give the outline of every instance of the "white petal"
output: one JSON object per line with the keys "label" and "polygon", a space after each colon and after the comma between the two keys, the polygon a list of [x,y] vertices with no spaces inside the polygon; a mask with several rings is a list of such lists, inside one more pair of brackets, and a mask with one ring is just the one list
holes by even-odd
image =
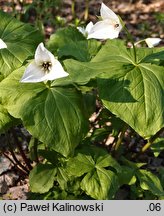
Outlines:
{"label": "white petal", "polygon": [[[58,78],[65,77],[69,75],[67,72],[65,72],[62,66],[58,60],[56,59],[55,59],[54,55],[50,52],[44,47],[43,43],[41,43],[37,48],[36,52],[35,53],[35,60],[31,63],[28,66],[25,71],[23,76],[20,81],[21,82],[30,82],[28,83],[40,82],[49,80],[53,80]],[[43,65],[41,65],[45,62],[49,62],[51,63],[50,70],[45,72],[44,69]]]}
{"label": "white petal", "polygon": [[78,31],[79,30],[86,38],[87,36],[91,30],[93,26],[93,22],[89,22],[86,27],[87,28],[81,27],[77,27]]}
{"label": "white petal", "polygon": [[41,64],[44,62],[49,62],[53,63],[54,59],[54,55],[49,51],[45,48],[43,43],[40,43],[37,48],[35,52],[35,60],[36,64],[40,65]]}
{"label": "white petal", "polygon": [[88,37],[87,39],[93,38],[98,39],[110,39],[117,38],[119,34],[120,30],[119,28],[115,28],[112,23],[111,25],[110,22],[107,20],[104,21],[100,21],[95,24],[92,28],[89,34],[88,33]]}
{"label": "white petal", "polygon": [[80,32],[85,36],[86,34],[86,32],[84,27],[77,27],[77,28],[79,31]]}
{"label": "white petal", "polygon": [[55,58],[55,63],[52,68],[50,72],[48,74],[47,73],[45,78],[48,80],[52,80],[68,76],[69,74],[66,72],[64,70],[60,62],[56,59]]}
{"label": "white petal", "polygon": [[89,22],[86,27],[86,32],[89,34],[91,30],[94,25],[93,26],[93,22]]}
{"label": "white petal", "polygon": [[108,19],[115,20],[117,23],[119,19],[118,17],[114,12],[103,3],[101,5],[100,14],[103,20],[106,19]]}
{"label": "white petal", "polygon": [[7,48],[7,46],[5,42],[1,39],[0,40],[0,49]]}
{"label": "white petal", "polygon": [[145,41],[150,49],[151,48],[152,48],[157,45],[161,42],[161,39],[159,38],[146,38]]}
{"label": "white petal", "polygon": [[42,70],[41,69],[35,62],[33,62],[29,64],[26,69],[23,76],[20,81],[20,82],[29,83],[41,82],[46,80],[44,71]]}

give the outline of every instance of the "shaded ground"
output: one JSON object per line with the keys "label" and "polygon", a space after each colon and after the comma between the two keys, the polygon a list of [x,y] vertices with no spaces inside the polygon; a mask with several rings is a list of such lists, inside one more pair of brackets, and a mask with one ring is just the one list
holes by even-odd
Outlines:
{"label": "shaded ground", "polygon": [[[85,10],[86,6],[83,0],[77,0],[75,5],[74,12],[73,12],[71,0],[63,0],[62,5],[58,4],[50,8],[42,8],[42,11],[38,10],[42,5],[37,4],[36,8],[31,7],[26,13],[27,17],[23,16],[24,6],[20,1],[11,1],[0,0],[0,9],[12,14],[18,18],[27,22],[35,23],[39,20],[43,20],[45,34],[47,38],[59,27],[78,22],[81,24],[87,23],[91,20],[95,22],[99,13],[101,1],[97,0],[93,0],[89,1],[89,11],[88,16],[85,17]],[[159,37],[164,39],[164,0],[142,0],[138,1],[134,0],[104,0],[103,2],[106,4],[119,15],[127,25],[131,33],[132,33],[136,40],[142,39],[148,37]],[[0,156],[0,196],[4,199],[26,199],[29,188],[27,174],[22,174],[20,170],[16,168],[11,159],[12,155],[6,145],[6,139],[2,134],[0,137],[0,142],[1,150],[3,149],[5,153]],[[155,158],[148,150],[147,154],[142,156],[144,158],[139,158],[140,161],[149,161],[149,166],[151,170],[158,166],[164,166],[164,155],[162,152],[161,157]],[[129,153],[137,151],[136,148],[136,140],[130,140],[128,148]],[[16,155],[18,160],[24,165],[24,160],[17,151]],[[22,147],[27,154],[27,143],[25,138]],[[123,199],[123,195],[127,191],[123,191],[123,194],[118,194],[118,198]],[[33,0],[25,0],[27,7]],[[138,144],[143,145],[143,140]],[[128,140],[128,132],[125,139]],[[28,134],[25,135],[28,141]],[[120,37],[125,37],[122,33]],[[94,115],[92,120],[94,122]],[[139,139],[137,136],[135,139]]]}
{"label": "shaded ground", "polygon": [[[45,7],[46,3],[45,5],[42,1],[23,0],[25,1],[11,0],[6,1],[4,0],[0,0],[0,8],[6,12],[11,13],[18,18],[26,22],[34,23],[38,20],[44,22],[45,32],[47,37],[59,27],[64,26],[70,24],[81,23],[83,24],[91,21],[95,22],[99,13],[100,8],[101,0],[89,0],[89,7],[88,16],[85,14],[86,4],[84,0],[76,0],[74,9],[72,6],[73,0],[55,0],[51,1],[48,5],[50,7]],[[164,38],[164,0],[114,0],[104,0],[103,2],[119,15],[127,25],[129,29],[136,38],[137,39],[141,39],[147,37],[157,37]]]}

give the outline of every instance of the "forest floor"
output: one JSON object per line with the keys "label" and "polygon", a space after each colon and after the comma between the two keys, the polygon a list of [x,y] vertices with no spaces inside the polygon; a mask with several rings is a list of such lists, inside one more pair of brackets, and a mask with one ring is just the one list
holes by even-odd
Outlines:
{"label": "forest floor", "polygon": [[[148,37],[159,37],[164,40],[164,0],[123,0],[104,0],[103,2],[113,10],[117,14],[121,17],[134,37],[136,41]],[[72,0],[63,0],[62,4],[58,8],[58,10],[55,9],[54,13],[50,16],[45,17],[41,15],[40,19],[43,19],[44,27],[45,34],[47,39],[58,27],[58,23],[51,20],[57,16],[57,15],[64,20],[64,25],[68,25],[74,23],[78,19],[82,24],[87,23],[91,21],[95,22],[99,13],[100,5],[102,1],[98,0],[89,0],[89,12],[86,18],[84,13],[85,9],[85,1],[81,0],[77,0],[75,6],[74,13],[72,10]],[[7,148],[6,151],[0,154],[0,199],[27,199],[27,195],[29,191],[28,177],[23,175],[18,171],[13,163],[9,158],[13,158],[11,153]],[[4,0],[0,0],[0,10],[13,14],[17,17],[20,15],[23,10],[23,6],[21,1],[13,0],[6,1]],[[34,23],[36,21],[36,17],[39,16],[39,11],[30,10],[29,16],[26,20],[26,22]],[[164,159],[160,158],[155,158],[147,154],[148,159],[156,166],[163,164],[164,166]],[[1,149],[6,149],[6,136],[2,134],[0,137],[0,143]],[[19,161],[24,165],[24,162],[18,151],[16,151],[16,156]],[[25,152],[28,154],[27,149],[27,144],[25,141],[22,145]],[[26,4],[28,5],[34,1],[31,0],[25,0]],[[29,134],[23,131],[22,133],[29,138]],[[125,35],[121,35],[122,38]],[[163,42],[160,44],[163,45]]]}

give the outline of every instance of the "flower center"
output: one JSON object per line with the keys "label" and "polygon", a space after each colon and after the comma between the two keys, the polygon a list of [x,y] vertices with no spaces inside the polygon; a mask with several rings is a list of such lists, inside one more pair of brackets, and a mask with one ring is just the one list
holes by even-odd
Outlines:
{"label": "flower center", "polygon": [[45,73],[48,73],[51,69],[52,63],[50,62],[43,62],[42,65],[42,67]]}
{"label": "flower center", "polygon": [[119,24],[117,23],[113,26],[116,28],[120,27],[119,26]]}

